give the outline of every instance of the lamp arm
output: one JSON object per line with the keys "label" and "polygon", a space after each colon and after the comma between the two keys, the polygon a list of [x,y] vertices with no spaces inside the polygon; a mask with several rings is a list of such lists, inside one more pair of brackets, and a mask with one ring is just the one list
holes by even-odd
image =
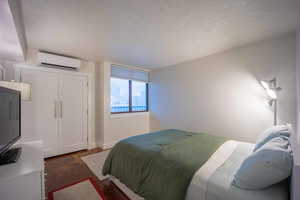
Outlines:
{"label": "lamp arm", "polygon": [[277,101],[275,98],[273,105],[274,103],[274,125],[277,125]]}

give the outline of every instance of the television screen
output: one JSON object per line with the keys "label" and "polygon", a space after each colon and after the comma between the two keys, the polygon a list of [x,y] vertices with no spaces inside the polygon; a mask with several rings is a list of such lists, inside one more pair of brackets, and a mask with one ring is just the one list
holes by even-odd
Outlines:
{"label": "television screen", "polygon": [[1,87],[0,88],[0,154],[7,150],[9,147],[19,139],[21,135],[20,126],[20,92],[13,90]]}

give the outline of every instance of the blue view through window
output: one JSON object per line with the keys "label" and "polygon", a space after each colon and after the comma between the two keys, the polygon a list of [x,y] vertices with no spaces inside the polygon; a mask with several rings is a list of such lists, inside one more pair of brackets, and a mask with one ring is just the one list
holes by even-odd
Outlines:
{"label": "blue view through window", "polygon": [[132,111],[146,111],[147,109],[147,102],[146,97],[147,99],[146,83],[142,82],[134,81],[132,81]]}
{"label": "blue view through window", "polygon": [[147,83],[143,82],[127,80],[125,79],[111,78],[111,111],[112,113],[133,112],[141,112],[146,111],[148,110],[147,103]]}
{"label": "blue view through window", "polygon": [[129,80],[119,79],[115,78],[111,78],[111,112],[129,112]]}

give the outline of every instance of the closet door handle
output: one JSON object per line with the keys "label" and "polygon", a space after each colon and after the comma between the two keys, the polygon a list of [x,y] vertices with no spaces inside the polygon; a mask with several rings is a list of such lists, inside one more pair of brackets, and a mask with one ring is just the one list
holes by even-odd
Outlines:
{"label": "closet door handle", "polygon": [[61,100],[60,102],[60,118],[64,117],[63,116],[63,104]]}

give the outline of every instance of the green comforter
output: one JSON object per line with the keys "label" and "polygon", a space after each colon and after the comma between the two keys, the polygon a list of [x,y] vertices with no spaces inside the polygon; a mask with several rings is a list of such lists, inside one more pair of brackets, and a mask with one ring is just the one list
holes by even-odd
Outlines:
{"label": "green comforter", "polygon": [[210,135],[202,133],[194,133],[176,130],[167,130],[131,137],[117,143],[111,151],[106,160],[102,171],[103,175],[111,175],[117,178],[133,191],[148,200],[181,200],[185,199],[186,192],[193,175],[226,140],[225,138]]}

